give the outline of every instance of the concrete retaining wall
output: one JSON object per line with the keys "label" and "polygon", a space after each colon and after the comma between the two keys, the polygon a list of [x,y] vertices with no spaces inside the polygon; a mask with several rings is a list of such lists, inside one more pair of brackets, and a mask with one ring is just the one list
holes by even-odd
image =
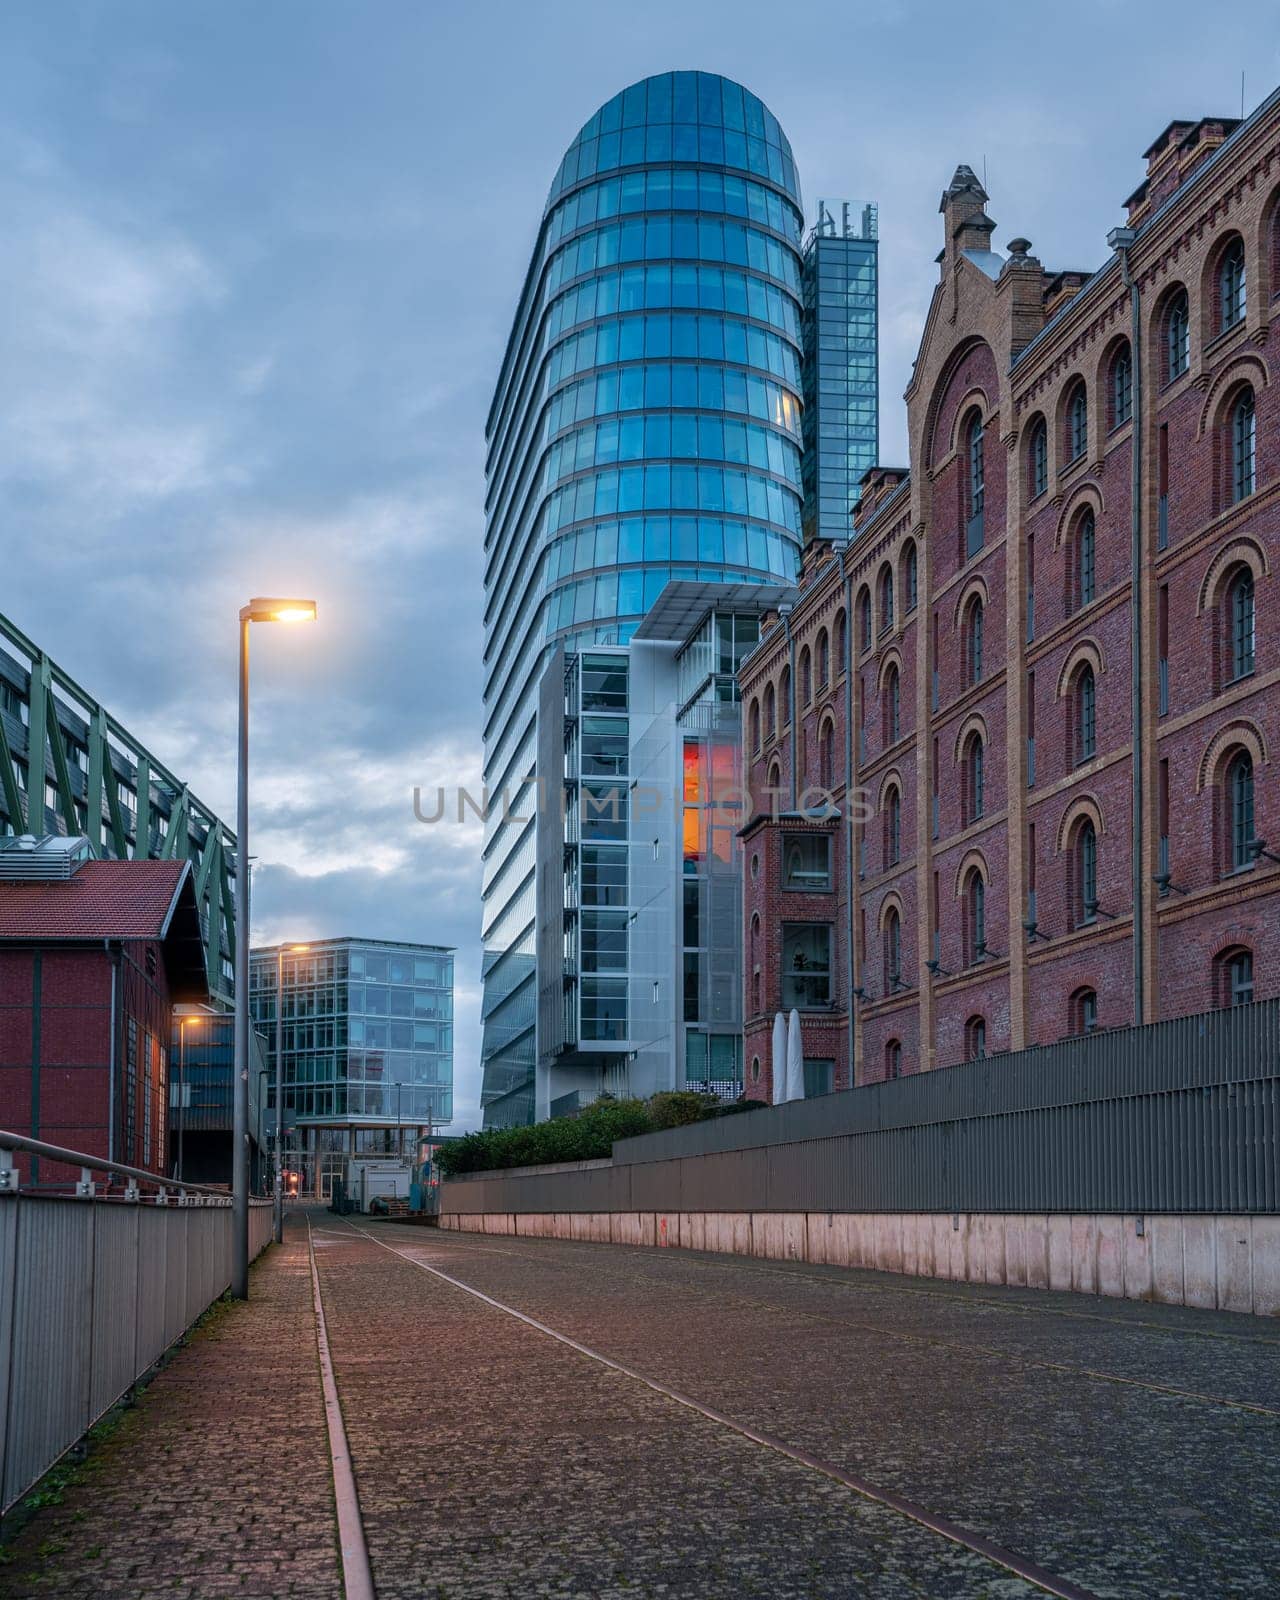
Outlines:
{"label": "concrete retaining wall", "polygon": [[460,1231],[687,1249],[880,1270],[921,1276],[1119,1297],[1280,1317],[1280,1216],[919,1214],[867,1214],[816,1212],[631,1212],[451,1213],[441,1214],[440,1227]]}

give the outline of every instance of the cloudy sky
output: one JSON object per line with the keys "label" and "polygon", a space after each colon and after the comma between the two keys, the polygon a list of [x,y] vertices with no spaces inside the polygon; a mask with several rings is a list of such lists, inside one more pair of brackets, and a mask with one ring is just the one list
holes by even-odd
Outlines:
{"label": "cloudy sky", "polygon": [[1048,266],[1094,267],[1142,169],[1140,153],[1171,118],[1239,112],[1280,82],[1276,5],[1242,0],[1213,17],[1182,0],[958,5],[887,0],[463,0],[149,0],[5,0],[0,18],[0,606],[226,817],[232,816],[236,610],[253,593],[315,594],[319,626],[255,632],[254,771],[255,939],[354,933],[457,945],[456,1126],[478,1120],[479,828],[416,824],[412,788],[479,782],[483,419],[546,190],[565,146],[601,101],[648,72],[697,66],[748,84],[782,120],[799,162],[806,196],[878,200],[881,220],[882,457],[904,457],[901,400],[936,268],[938,197],[959,160],[986,171],[997,244],[1024,233]]}

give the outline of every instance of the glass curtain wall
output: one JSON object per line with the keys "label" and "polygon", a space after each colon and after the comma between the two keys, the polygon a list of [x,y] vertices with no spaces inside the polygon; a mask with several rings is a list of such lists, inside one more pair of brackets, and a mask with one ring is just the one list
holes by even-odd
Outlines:
{"label": "glass curtain wall", "polygon": [[[531,1120],[535,1061],[536,687],[550,649],[625,644],[668,580],[794,581],[801,535],[801,428],[802,210],[791,149],[773,114],[742,86],[710,73],[664,73],[633,85],[604,105],[579,132],[555,176],[513,325],[487,425],[485,780],[492,801],[484,857],[483,1103],[486,1126]],[[560,773],[539,775],[546,795],[559,793]]]}

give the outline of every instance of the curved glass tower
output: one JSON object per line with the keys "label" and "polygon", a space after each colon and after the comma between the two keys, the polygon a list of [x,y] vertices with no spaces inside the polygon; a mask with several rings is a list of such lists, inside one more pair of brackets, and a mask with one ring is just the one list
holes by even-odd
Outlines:
{"label": "curved glass tower", "polygon": [[[539,678],[554,647],[624,646],[669,579],[789,583],[796,575],[801,534],[801,200],[791,149],[773,114],[742,86],[711,73],[675,72],[650,77],[615,96],[588,121],[569,148],[552,184],[488,417],[484,727],[486,780],[491,803],[484,862],[483,1102],[487,1126],[531,1121],[536,1053],[535,890],[536,728]],[[541,785],[553,804],[561,774]]]}

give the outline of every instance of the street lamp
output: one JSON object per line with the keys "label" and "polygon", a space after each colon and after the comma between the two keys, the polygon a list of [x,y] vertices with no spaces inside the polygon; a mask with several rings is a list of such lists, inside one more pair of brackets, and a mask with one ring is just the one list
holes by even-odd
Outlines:
{"label": "street lamp", "polygon": [[275,1145],[274,1206],[274,1240],[278,1244],[283,1242],[283,1174],[282,1170],[284,1102],[283,1047],[283,958],[287,948],[292,953],[303,953],[311,948],[306,944],[295,944],[287,947],[281,944],[277,950],[277,965],[275,1063],[276,1134]]}
{"label": "street lamp", "polygon": [[184,1176],[183,1154],[183,1139],[185,1124],[185,1029],[189,1022],[198,1021],[198,1016],[182,1015],[179,1022],[180,1046],[179,1057],[177,1109],[177,1127],[175,1176],[180,1183]]}
{"label": "street lamp", "polygon": [[249,1094],[248,1066],[249,996],[248,748],[249,628],[253,622],[296,622],[316,619],[316,603],[309,599],[255,598],[240,610],[237,781],[237,878],[235,957],[233,1168],[233,1250],[232,1297],[247,1300],[249,1251],[248,1228],[249,1154],[248,1150]]}

